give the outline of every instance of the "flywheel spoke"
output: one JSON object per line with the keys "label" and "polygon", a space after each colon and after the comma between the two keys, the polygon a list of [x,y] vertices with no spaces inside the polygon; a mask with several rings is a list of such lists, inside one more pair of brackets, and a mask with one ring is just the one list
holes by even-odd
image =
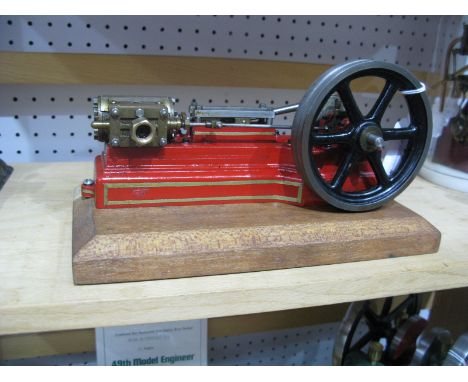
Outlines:
{"label": "flywheel spoke", "polygon": [[371,110],[366,117],[366,118],[374,121],[378,123],[382,120],[382,118],[392,99],[399,87],[394,83],[390,81],[387,81],[382,91],[377,100],[373,106]]}
{"label": "flywheel spoke", "polygon": [[352,124],[357,125],[363,118],[362,114],[356,102],[351,90],[348,82],[343,82],[338,86],[337,91],[344,106],[350,120]]}
{"label": "flywheel spoke", "polygon": [[391,183],[389,178],[383,165],[381,157],[381,152],[379,151],[375,151],[373,152],[368,154],[368,160],[380,185],[385,188],[387,188],[390,184]]}
{"label": "flywheel spoke", "polygon": [[380,316],[381,317],[387,316],[390,311],[392,306],[393,301],[393,297],[389,297],[385,299]]}
{"label": "flywheel spoke", "polygon": [[352,131],[346,131],[348,132],[343,132],[332,134],[311,134],[310,139],[312,145],[316,145],[318,146],[322,145],[341,144],[347,144],[350,142],[352,135]]}
{"label": "flywheel spoke", "polygon": [[357,157],[357,152],[353,147],[346,155],[340,166],[337,171],[330,185],[333,189],[337,190],[341,190],[341,189],[349,174],[349,172],[353,164]]}
{"label": "flywheel spoke", "polygon": [[373,339],[374,335],[375,334],[371,331],[370,331],[364,335],[353,345],[351,347],[349,351],[349,353],[353,353],[354,352],[362,349],[367,343]]}
{"label": "flywheel spoke", "polygon": [[393,129],[382,129],[383,139],[386,140],[398,140],[411,139],[415,137],[417,130],[418,129],[414,126],[409,126],[409,127]]}
{"label": "flywheel spoke", "polygon": [[391,312],[387,317],[388,320],[393,320],[396,318],[410,306],[413,301],[413,295],[410,295]]}

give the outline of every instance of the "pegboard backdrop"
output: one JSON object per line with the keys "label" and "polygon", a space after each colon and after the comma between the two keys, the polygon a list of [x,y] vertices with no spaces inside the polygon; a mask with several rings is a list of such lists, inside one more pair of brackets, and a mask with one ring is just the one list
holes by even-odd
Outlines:
{"label": "pegboard backdrop", "polygon": [[[215,57],[304,62],[315,64],[337,64],[351,59],[370,58],[396,63],[417,71],[439,71],[442,56],[449,40],[458,35],[462,16],[123,16],[1,16],[0,21],[0,51],[130,54]],[[102,94],[141,95],[166,95],[175,97],[178,101],[176,106],[179,111],[186,111],[193,98],[200,104],[254,106],[260,103],[279,106],[300,101],[304,91],[281,89],[263,89],[169,86],[13,85],[0,85],[0,157],[9,163],[43,161],[89,161],[102,150],[102,143],[93,140],[91,127],[92,97]],[[395,100],[385,119],[390,123],[402,118],[402,104]],[[359,94],[360,105],[370,104],[373,95]],[[291,124],[293,115],[279,116],[276,123]]]}
{"label": "pegboard backdrop", "polygon": [[0,21],[0,51],[92,53],[192,56],[258,59],[335,64],[352,59],[372,58],[401,64],[413,70],[434,71],[440,64],[432,61],[439,32],[447,34],[447,38],[453,38],[460,22],[461,16],[9,16],[1,16]]}

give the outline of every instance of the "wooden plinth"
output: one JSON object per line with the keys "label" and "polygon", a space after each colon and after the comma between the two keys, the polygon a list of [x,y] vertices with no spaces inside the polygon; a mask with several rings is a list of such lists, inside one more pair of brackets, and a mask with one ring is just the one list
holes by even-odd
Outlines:
{"label": "wooden plinth", "polygon": [[375,211],[363,213],[346,213],[326,207],[303,208],[279,203],[145,208],[102,210],[95,209],[92,200],[77,199],[74,203],[73,220],[73,275],[76,284],[93,284],[163,279],[281,269],[416,255],[437,252],[440,242],[440,232],[423,218],[395,201]]}

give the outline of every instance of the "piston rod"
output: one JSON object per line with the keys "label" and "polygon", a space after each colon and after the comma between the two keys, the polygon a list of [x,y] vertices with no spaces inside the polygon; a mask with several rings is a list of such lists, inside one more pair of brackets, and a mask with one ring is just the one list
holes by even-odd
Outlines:
{"label": "piston rod", "polygon": [[295,104],[291,105],[288,105],[273,109],[275,115],[279,115],[293,112],[297,111],[298,107],[299,109],[299,104]]}

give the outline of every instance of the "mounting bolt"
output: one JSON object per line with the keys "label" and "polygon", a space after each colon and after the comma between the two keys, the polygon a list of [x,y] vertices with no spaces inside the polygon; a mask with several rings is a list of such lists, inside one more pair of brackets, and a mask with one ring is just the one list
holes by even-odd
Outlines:
{"label": "mounting bolt", "polygon": [[119,109],[116,107],[112,107],[114,108],[111,108],[110,114],[113,118],[117,118],[119,115]]}
{"label": "mounting bolt", "polygon": [[220,121],[216,121],[215,125],[217,129],[218,128],[222,128],[223,127],[223,123]]}
{"label": "mounting bolt", "polygon": [[111,146],[115,147],[119,146],[119,139],[117,138],[113,138],[111,141]]}
{"label": "mounting bolt", "polygon": [[139,118],[144,116],[144,110],[141,108],[137,108],[139,109],[136,109],[135,113],[136,117],[140,117]]}
{"label": "mounting bolt", "polygon": [[164,118],[165,117],[167,116],[168,112],[169,111],[165,108],[161,108],[163,109],[160,109],[160,116]]}
{"label": "mounting bolt", "polygon": [[164,147],[167,143],[167,139],[165,138],[161,138],[159,143],[161,147]]}
{"label": "mounting bolt", "polygon": [[88,178],[83,181],[83,185],[87,186],[91,186],[95,184],[93,183],[95,183],[93,179],[90,179]]}

